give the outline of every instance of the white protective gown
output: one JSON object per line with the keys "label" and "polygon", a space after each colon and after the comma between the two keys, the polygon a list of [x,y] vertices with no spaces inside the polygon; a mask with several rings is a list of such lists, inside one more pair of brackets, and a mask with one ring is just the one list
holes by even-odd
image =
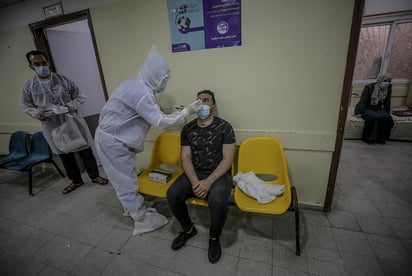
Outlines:
{"label": "white protective gown", "polygon": [[99,124],[95,136],[96,148],[106,173],[116,191],[118,197],[124,208],[128,209],[131,214],[143,214],[145,209],[144,199],[138,192],[137,176],[134,172],[136,153],[142,151],[144,146],[144,140],[151,126],[162,129],[183,124],[186,114],[178,111],[168,115],[164,114],[157,103],[154,93],[162,87],[170,76],[169,65],[153,46],[148,56],[138,75],[127,80],[115,89],[108,101],[103,108],[100,115]]}
{"label": "white protective gown", "polygon": [[[53,153],[58,154],[64,154],[55,145],[52,139],[51,134],[52,130],[61,125],[65,120],[65,115],[62,114],[58,115],[52,111],[52,105],[53,103],[69,107],[69,113],[73,115],[85,141],[88,141],[89,134],[87,124],[81,115],[79,115],[78,110],[85,101],[85,96],[81,94],[78,87],[73,81],[62,75],[52,72],[49,78],[45,79],[40,79],[37,75],[23,83],[22,94],[21,107],[26,114],[36,119],[36,115],[40,112],[44,113],[47,120],[41,121],[42,129],[44,135]],[[79,149],[80,150],[90,147],[89,142],[87,145]]]}

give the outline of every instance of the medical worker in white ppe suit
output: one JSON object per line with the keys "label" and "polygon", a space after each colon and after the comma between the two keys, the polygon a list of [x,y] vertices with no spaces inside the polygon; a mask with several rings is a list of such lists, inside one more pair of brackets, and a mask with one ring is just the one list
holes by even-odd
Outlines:
{"label": "medical worker in white ppe suit", "polygon": [[116,88],[102,110],[99,119],[99,125],[96,131],[95,140],[98,154],[106,173],[116,192],[118,198],[135,222],[135,228],[132,235],[142,234],[153,231],[167,224],[167,218],[157,213],[155,209],[145,207],[143,196],[138,193],[138,187],[137,178],[134,172],[136,153],[143,150],[145,137],[152,126],[161,129],[182,125],[189,114],[197,112],[201,105],[200,101],[193,102],[180,111],[176,111],[170,114],[164,114],[157,103],[155,94],[165,90],[170,74],[170,70],[167,63],[154,46],[150,50],[147,58],[138,75],[125,81]]}

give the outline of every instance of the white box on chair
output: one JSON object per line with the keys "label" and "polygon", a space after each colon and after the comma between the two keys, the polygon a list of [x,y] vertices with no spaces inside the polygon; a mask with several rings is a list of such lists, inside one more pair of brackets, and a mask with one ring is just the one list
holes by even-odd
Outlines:
{"label": "white box on chair", "polygon": [[161,170],[157,169],[153,169],[155,170],[150,171],[148,175],[149,175],[149,179],[152,181],[163,183],[167,183],[172,177],[172,174],[168,172]]}

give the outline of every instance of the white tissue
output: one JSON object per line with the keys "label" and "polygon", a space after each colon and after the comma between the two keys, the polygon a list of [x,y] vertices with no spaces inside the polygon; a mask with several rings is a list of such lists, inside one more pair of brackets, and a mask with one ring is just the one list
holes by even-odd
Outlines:
{"label": "white tissue", "polygon": [[248,195],[254,198],[261,204],[265,204],[274,201],[276,198],[276,196],[282,194],[284,191],[285,185],[281,184],[269,184],[259,179],[253,172],[244,173],[238,172],[233,178],[233,179],[241,190]]}

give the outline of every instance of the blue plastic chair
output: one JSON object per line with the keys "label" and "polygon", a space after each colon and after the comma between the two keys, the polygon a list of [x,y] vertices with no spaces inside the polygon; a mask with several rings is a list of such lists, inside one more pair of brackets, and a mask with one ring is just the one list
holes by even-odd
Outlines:
{"label": "blue plastic chair", "polygon": [[25,171],[29,171],[29,194],[33,196],[32,189],[32,168],[36,165],[45,162],[53,164],[62,177],[66,177],[54,161],[53,156],[48,144],[44,137],[42,132],[37,132],[32,135],[31,139],[30,154],[26,156],[16,160],[9,162],[4,165],[4,168],[11,170],[20,171],[24,172]]}
{"label": "blue plastic chair", "polygon": [[8,162],[14,161],[14,160],[27,156],[28,152],[26,144],[27,134],[26,132],[22,131],[15,131],[17,132],[13,132],[10,138],[9,147],[9,153],[0,155],[0,165],[1,167]]}

